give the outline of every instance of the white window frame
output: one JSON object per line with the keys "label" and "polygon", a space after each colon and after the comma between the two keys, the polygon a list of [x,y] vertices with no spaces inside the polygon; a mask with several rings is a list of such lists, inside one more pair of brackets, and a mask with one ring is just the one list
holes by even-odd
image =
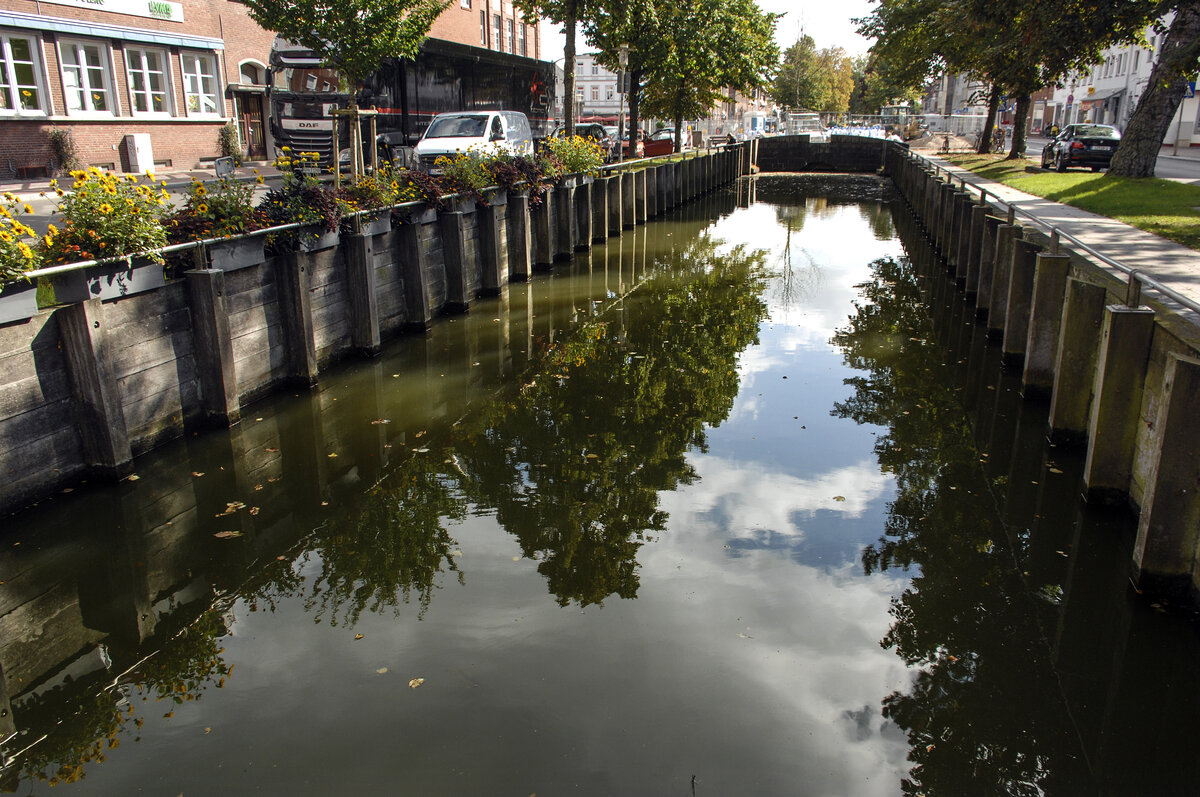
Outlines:
{"label": "white window frame", "polygon": [[460,0],[460,6],[462,9],[469,10],[472,8],[472,0]]}
{"label": "white window frame", "polygon": [[527,49],[526,26],[522,20],[519,26],[519,39],[518,37],[520,55],[524,56],[528,56]]}
{"label": "white window frame", "polygon": [[514,28],[515,26],[513,18],[505,18],[505,29],[507,52],[511,53],[515,53],[515,33]]}
{"label": "white window frame", "polygon": [[[16,101],[14,107],[0,108],[0,117],[44,117],[50,115],[50,99],[44,74],[45,61],[40,37],[16,32],[0,31],[0,71],[11,92],[6,99]],[[27,86],[17,82],[10,41],[17,38],[29,43],[34,83]],[[40,107],[35,109],[22,108],[19,96],[23,88],[36,90]]]}
{"label": "white window frame", "polygon": [[[124,49],[130,112],[135,116],[169,117],[174,115],[174,85],[172,77],[170,54],[165,50],[149,47],[131,46],[127,44]],[[161,104],[157,106],[151,104],[150,110],[138,110],[136,99],[138,93],[135,89],[135,73],[146,73],[148,71],[144,68],[148,54],[157,57],[161,70],[162,88],[161,92],[162,97]],[[134,53],[140,53],[144,69],[134,70],[131,55]],[[152,101],[156,93],[151,91],[148,82],[143,92]],[[147,78],[148,74],[142,74],[143,79]]]}
{"label": "white window frame", "polygon": [[503,41],[503,31],[502,16],[499,14],[492,14],[492,29],[494,40],[494,49],[499,52],[504,52]]}
{"label": "white window frame", "polygon": [[[111,46],[106,42],[82,39],[59,39],[58,44],[60,70],[62,77],[65,102],[65,111],[68,116],[100,118],[119,116],[119,103],[114,87]],[[94,86],[91,81],[93,68],[85,64],[72,66],[68,61],[68,55],[75,60],[87,47],[95,47],[100,57],[99,67],[102,86]],[[97,110],[94,106],[96,93],[102,91],[108,99],[109,109]],[[78,108],[72,107],[71,98],[80,88],[84,107]],[[68,75],[73,75],[78,69],[78,77],[87,85],[72,88]]]}
{"label": "white window frame", "polygon": [[[181,51],[179,55],[184,96],[184,104],[185,112],[188,117],[224,117],[224,103],[221,88],[220,73],[218,60],[213,53],[202,51]],[[191,91],[189,81],[194,78],[200,81],[199,89],[203,87],[203,77],[212,77],[212,94],[201,91]],[[211,74],[202,73],[198,68],[200,64],[205,62],[212,68]],[[204,97],[211,97],[213,104],[213,110],[205,110],[203,101]],[[192,108],[191,97],[197,97],[196,108]],[[189,70],[195,68],[195,73]]]}

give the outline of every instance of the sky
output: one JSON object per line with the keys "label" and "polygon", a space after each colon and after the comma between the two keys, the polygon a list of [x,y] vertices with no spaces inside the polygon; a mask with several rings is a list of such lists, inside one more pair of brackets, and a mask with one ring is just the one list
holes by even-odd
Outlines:
{"label": "sky", "polygon": [[[795,43],[801,31],[813,37],[818,48],[841,46],[851,55],[865,54],[871,43],[857,34],[852,18],[868,16],[874,4],[869,0],[843,0],[836,2],[809,0],[758,0],[759,6],[765,11],[785,14],[777,24],[776,38],[782,50]],[[548,60],[562,59],[564,39],[560,32],[560,26],[542,22],[543,59]],[[577,40],[577,51],[585,52],[589,50],[581,35]]]}

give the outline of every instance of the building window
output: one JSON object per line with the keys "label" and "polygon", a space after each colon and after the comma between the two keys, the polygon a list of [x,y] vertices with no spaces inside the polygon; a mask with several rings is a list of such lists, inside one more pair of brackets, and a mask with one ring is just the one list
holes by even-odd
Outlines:
{"label": "building window", "polygon": [[220,114],[217,91],[217,79],[215,61],[211,55],[196,53],[186,53],[182,55],[184,92],[186,107],[189,114]]}
{"label": "building window", "polygon": [[514,21],[510,19],[505,20],[506,28],[506,50],[511,53],[515,52],[514,43]]}
{"label": "building window", "polygon": [[519,51],[522,56],[528,56],[527,48],[526,29],[526,25],[522,23],[519,27]]}
{"label": "building window", "polygon": [[60,45],[63,79],[63,86],[68,111],[76,113],[90,112],[114,114],[107,56],[107,48],[97,43],[62,41]]}
{"label": "building window", "polygon": [[591,88],[591,100],[595,101],[599,100],[599,86],[593,85]]}
{"label": "building window", "polygon": [[171,109],[169,88],[170,82],[166,67],[166,57],[162,51],[126,48],[125,52],[132,110],[136,113],[148,113],[171,114]]}
{"label": "building window", "polygon": [[480,13],[481,37],[481,45],[487,47],[487,19],[486,10],[481,10]]}
{"label": "building window", "polygon": [[493,14],[492,18],[493,22],[493,35],[494,49],[503,52],[502,25],[502,20],[501,16],[497,14]]}
{"label": "building window", "polygon": [[462,9],[470,10],[472,7],[472,0],[460,0],[460,4]]}
{"label": "building window", "polygon": [[614,96],[614,88],[611,86],[607,86],[605,91],[606,95],[606,100],[612,100]]}
{"label": "building window", "polygon": [[44,93],[41,87],[40,72],[40,61],[36,56],[38,49],[34,39],[0,33],[0,114],[44,114],[47,109],[43,103]]}
{"label": "building window", "polygon": [[591,74],[595,76],[599,74],[599,66],[593,62],[591,69]]}

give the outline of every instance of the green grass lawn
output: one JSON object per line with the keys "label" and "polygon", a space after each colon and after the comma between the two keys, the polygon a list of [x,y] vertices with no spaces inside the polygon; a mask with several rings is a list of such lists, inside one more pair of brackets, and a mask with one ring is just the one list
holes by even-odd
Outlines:
{"label": "green grass lawn", "polygon": [[1060,173],[1040,169],[1026,161],[1009,161],[998,155],[962,155],[946,159],[961,167],[1024,192],[1112,218],[1171,240],[1193,249],[1200,249],[1200,187],[1156,178],[1140,179],[1109,177],[1102,173],[1079,171]]}

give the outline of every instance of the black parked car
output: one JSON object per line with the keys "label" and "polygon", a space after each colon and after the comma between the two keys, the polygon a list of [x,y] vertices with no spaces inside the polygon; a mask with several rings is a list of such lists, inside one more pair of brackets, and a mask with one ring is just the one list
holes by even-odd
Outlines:
{"label": "black parked car", "polygon": [[1108,125],[1088,124],[1074,124],[1067,127],[1043,149],[1041,157],[1041,166],[1063,172],[1070,166],[1086,166],[1095,171],[1109,166],[1113,154],[1117,149],[1121,135],[1117,129]]}

